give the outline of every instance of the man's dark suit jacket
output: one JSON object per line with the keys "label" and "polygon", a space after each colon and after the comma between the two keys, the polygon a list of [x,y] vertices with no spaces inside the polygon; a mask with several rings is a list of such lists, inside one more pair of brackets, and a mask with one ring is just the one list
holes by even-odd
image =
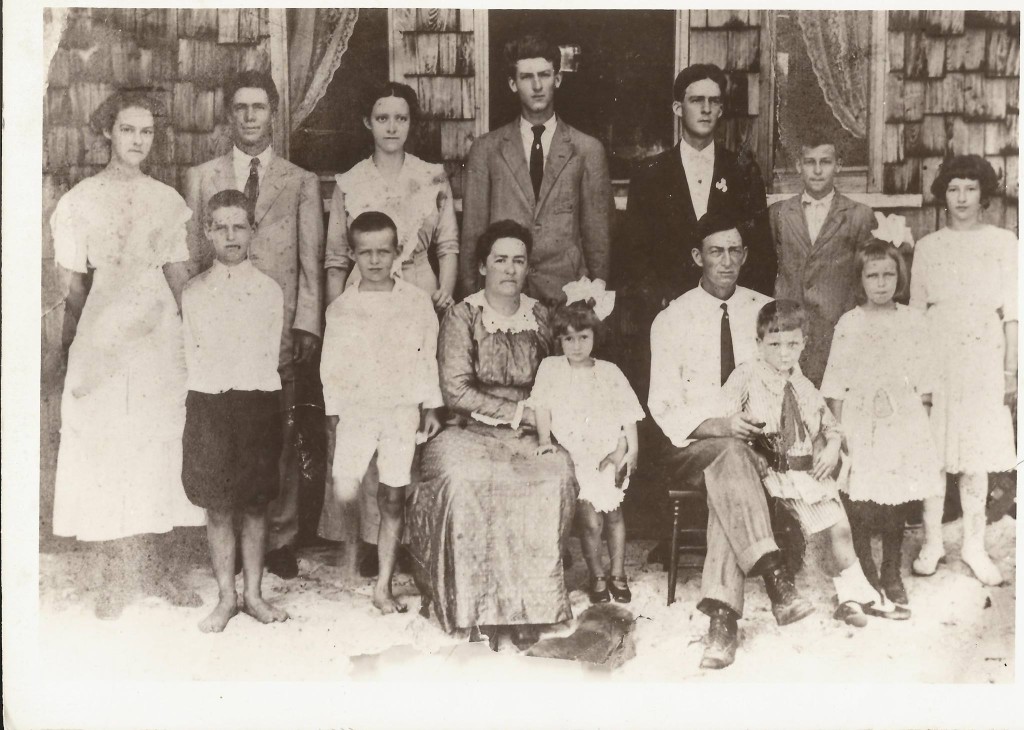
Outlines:
{"label": "man's dark suit jacket", "polygon": [[[646,162],[631,179],[627,210],[627,234],[630,245],[623,250],[619,262],[624,278],[620,280],[643,299],[652,319],[663,306],[699,283],[701,272],[692,259],[691,250],[701,245],[696,233],[697,222],[680,156],[679,144]],[[716,143],[714,173],[709,195],[708,212],[724,212],[735,219],[749,253],[738,283],[772,297],[776,275],[776,258],[769,225],[765,187],[758,166],[749,152],[737,154]]]}

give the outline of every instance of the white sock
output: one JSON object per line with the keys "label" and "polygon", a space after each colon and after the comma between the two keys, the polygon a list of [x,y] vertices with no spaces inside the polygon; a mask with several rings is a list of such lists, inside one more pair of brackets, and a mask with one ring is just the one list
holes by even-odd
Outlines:
{"label": "white sock", "polygon": [[883,597],[870,585],[863,573],[859,561],[855,561],[837,576],[833,578],[839,604],[852,601],[865,605],[871,603],[881,606]]}

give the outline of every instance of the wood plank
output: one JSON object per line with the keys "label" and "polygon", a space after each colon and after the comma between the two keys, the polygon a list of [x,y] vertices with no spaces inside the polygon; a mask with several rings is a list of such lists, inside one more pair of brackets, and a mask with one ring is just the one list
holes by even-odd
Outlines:
{"label": "wood plank", "polygon": [[415,34],[407,34],[415,43],[415,69],[417,74],[435,75],[439,72],[438,68],[439,50],[439,38],[437,33],[419,33]]}
{"label": "wood plank", "polygon": [[776,17],[774,13],[766,13],[763,20],[762,33],[760,68],[758,96],[759,96],[758,121],[757,160],[765,174],[770,176],[774,166],[775,115],[773,106],[775,97],[775,80],[774,41],[776,26]]}
{"label": "wood plank", "polygon": [[1007,15],[1006,11],[976,11],[966,10],[964,21],[966,27],[984,28],[1003,27],[1007,26]]}
{"label": "wood plank", "polygon": [[[902,151],[904,156],[909,157],[921,157],[926,156],[926,150],[923,140],[923,122],[913,122],[899,125],[902,135]],[[889,127],[894,125],[886,125]]]}
{"label": "wood plank", "polygon": [[1002,78],[986,78],[983,84],[986,103],[986,117],[993,120],[1001,119],[1005,117],[1007,113],[1007,80]]}
{"label": "wood plank", "polygon": [[473,32],[475,47],[475,74],[473,78],[473,85],[475,93],[475,104],[472,110],[464,108],[464,113],[468,116],[471,112],[475,121],[475,133],[478,138],[484,134],[489,128],[489,74],[490,74],[488,49],[490,44],[489,37],[488,12],[482,9],[463,11],[473,13]]}
{"label": "wood plank", "polygon": [[193,105],[193,119],[192,130],[202,132],[209,132],[213,130],[216,124],[215,107],[215,94],[213,90],[196,90]]}
{"label": "wood plank", "polygon": [[458,30],[459,24],[458,11],[454,9],[424,8],[417,8],[415,12],[415,17],[416,29],[420,30],[437,31],[451,31]]}
{"label": "wood plank", "polygon": [[1020,81],[1019,77],[1006,79],[1007,91],[1007,110],[1013,112],[1019,112],[1020,90]]}
{"label": "wood plank", "polygon": [[935,156],[943,157],[947,151],[948,140],[946,118],[941,115],[925,115],[922,125],[921,142],[926,157]]}
{"label": "wood plank", "polygon": [[964,30],[964,11],[942,10],[925,10],[924,27],[926,32],[932,35],[940,35],[944,36],[961,34]]}
{"label": "wood plank", "polygon": [[951,154],[956,155],[965,155],[970,153],[970,145],[969,126],[960,116],[950,118],[947,128],[947,134],[949,138],[948,149]]}
{"label": "wood plank", "polygon": [[113,93],[114,89],[110,84],[80,81],[72,84],[69,88],[73,118],[76,126],[83,126],[89,124],[91,116],[100,105]]}
{"label": "wood plank", "polygon": [[982,122],[966,122],[968,129],[968,138],[967,147],[970,154],[983,155],[985,147],[985,124]]}
{"label": "wood plank", "polygon": [[894,10],[889,12],[890,19],[889,24],[890,29],[896,31],[914,32],[920,29],[921,10]]}
{"label": "wood plank", "polygon": [[736,71],[758,70],[760,45],[760,30],[756,28],[751,28],[740,30],[732,30],[727,33],[727,54],[726,69]]}
{"label": "wood plank", "polygon": [[1007,198],[1005,206],[1003,227],[1012,231],[1015,235],[1019,237],[1019,216],[1018,203],[1016,199]]}
{"label": "wood plank", "polygon": [[889,71],[894,72],[899,72],[904,70],[906,51],[906,36],[905,32],[899,31],[894,32],[890,31],[887,35],[887,46]]}
{"label": "wood plank", "polygon": [[730,117],[737,116],[746,116],[748,105],[747,74],[743,73],[729,73],[727,76],[727,87],[724,100],[725,104],[725,114]]}
{"label": "wood plank", "polygon": [[985,159],[992,167],[996,175],[998,190],[998,195],[1005,195],[1006,191],[1006,180],[1005,157],[1001,156],[986,156]]}
{"label": "wood plank", "polygon": [[926,86],[925,113],[939,114],[962,113],[964,101],[964,75],[957,73],[950,73],[945,78],[927,81]]}
{"label": "wood plank", "polygon": [[1018,115],[1008,115],[1004,120],[985,123],[985,155],[1005,155],[1016,154],[1018,150]]}
{"label": "wood plank", "polygon": [[921,81],[905,81],[903,85],[903,119],[906,121],[918,121],[923,118],[924,110],[925,84]]}
{"label": "wood plank", "polygon": [[871,15],[870,38],[871,46],[868,85],[868,153],[867,190],[874,192],[882,191],[884,171],[881,150],[884,143],[885,121],[885,111],[883,106],[886,95],[886,82],[889,75],[886,70],[887,48],[886,50],[888,17],[886,11],[876,11]]}
{"label": "wood plank", "polygon": [[905,117],[904,108],[904,83],[898,74],[887,74],[885,81],[885,99],[884,103],[885,121],[889,123],[903,121]]}
{"label": "wood plank", "polygon": [[456,75],[471,77],[475,75],[475,56],[476,40],[473,34],[467,33],[453,34],[456,44],[456,60],[455,71]]}
{"label": "wood plank", "polygon": [[233,44],[239,42],[239,19],[240,11],[236,8],[219,8],[217,12],[218,43]]}
{"label": "wood plank", "polygon": [[267,24],[270,29],[270,36],[266,44],[262,46],[269,57],[270,75],[281,97],[281,101],[277,106],[277,113],[274,117],[274,152],[280,152],[287,160],[291,143],[291,109],[289,100],[288,83],[288,16],[284,8],[274,7],[269,9]]}
{"label": "wood plank", "polygon": [[690,33],[690,64],[703,63],[709,63],[717,65],[721,68],[726,68],[728,61],[728,32],[717,30],[695,30]]}
{"label": "wood plank", "polygon": [[693,9],[689,11],[689,26],[695,28],[703,28],[708,26],[708,10],[701,10]]}
{"label": "wood plank", "polygon": [[475,138],[475,123],[471,120],[461,120],[459,121],[446,121],[441,123],[441,156],[445,161],[464,160],[468,155],[470,146]]}
{"label": "wood plank", "polygon": [[184,36],[195,38],[216,38],[218,34],[218,13],[217,9],[181,8],[178,14],[179,33]]}
{"label": "wood plank", "polygon": [[944,75],[945,64],[946,42],[945,38],[941,37],[930,37],[926,36],[923,40],[925,48],[927,71],[928,78],[940,78]]}
{"label": "wood plank", "polygon": [[470,79],[458,78],[450,80],[459,88],[461,100],[458,110],[459,117],[463,119],[471,119],[475,117],[476,107],[476,84]]}
{"label": "wood plank", "polygon": [[438,42],[437,73],[451,75],[456,75],[458,70],[458,60],[459,38],[461,34],[452,32],[438,33]]}
{"label": "wood plank", "polygon": [[884,164],[883,185],[883,194],[888,195],[902,195],[920,192],[920,175],[921,163],[919,159],[912,158],[899,163]]}
{"label": "wood plank", "polygon": [[904,157],[904,135],[903,124],[889,124],[885,126],[885,136],[883,148],[883,162],[888,163],[901,162]]}
{"label": "wood plank", "polygon": [[238,41],[241,43],[255,43],[259,41],[260,33],[260,9],[256,8],[242,8],[239,10],[238,33]]}
{"label": "wood plank", "polygon": [[1006,195],[1013,200],[1018,200],[1019,196],[1019,156],[1012,156],[1004,157],[1005,183]]}
{"label": "wood plank", "polygon": [[924,78],[928,76],[928,59],[927,48],[923,34],[919,33],[907,33],[905,37],[905,58],[904,69],[906,78],[911,79]]}
{"label": "wood plank", "polygon": [[749,116],[758,116],[760,113],[760,73],[755,72],[747,75],[747,97],[746,114]]}
{"label": "wood plank", "polygon": [[1019,36],[1007,30],[992,30],[988,34],[985,68],[989,76],[1019,76]]}
{"label": "wood plank", "polygon": [[390,26],[394,32],[412,31],[416,29],[416,8],[391,8],[389,11]]}
{"label": "wood plank", "polygon": [[985,78],[981,73],[965,73],[963,79],[963,113],[967,119],[984,119],[986,115]]}

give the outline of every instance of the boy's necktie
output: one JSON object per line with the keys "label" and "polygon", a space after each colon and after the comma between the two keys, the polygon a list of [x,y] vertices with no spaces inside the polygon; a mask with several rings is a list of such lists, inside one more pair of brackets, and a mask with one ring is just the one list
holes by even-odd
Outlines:
{"label": "boy's necktie", "polygon": [[722,302],[721,307],[723,312],[721,322],[721,338],[720,342],[721,350],[721,384],[724,385],[735,368],[735,362],[729,315],[727,303]]}
{"label": "boy's necktie", "polygon": [[535,196],[535,200],[539,200],[539,194],[543,177],[543,168],[544,160],[542,143],[541,138],[545,129],[544,125],[533,125],[532,129],[534,137],[530,158],[530,172],[531,180]]}
{"label": "boy's necktie", "polygon": [[788,454],[795,444],[802,442],[807,438],[807,433],[801,418],[794,386],[791,381],[787,381],[784,388],[780,425],[782,444],[782,454]]}
{"label": "boy's necktie", "polygon": [[259,184],[258,169],[260,165],[260,159],[255,157],[250,160],[250,172],[245,186],[244,193],[246,197],[254,207],[258,196]]}

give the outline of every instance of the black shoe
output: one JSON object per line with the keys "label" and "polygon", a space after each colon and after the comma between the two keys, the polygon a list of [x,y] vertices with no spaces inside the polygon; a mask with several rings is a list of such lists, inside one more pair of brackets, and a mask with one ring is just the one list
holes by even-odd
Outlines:
{"label": "black shoe", "polygon": [[873,617],[899,621],[909,620],[912,614],[909,608],[891,603],[886,605],[885,609],[878,607],[873,603],[864,606],[864,610],[866,614]]}
{"label": "black shoe", "polygon": [[608,584],[608,579],[604,576],[600,576],[591,579],[588,591],[588,596],[592,604],[606,603],[610,601],[610,594]]}
{"label": "black shoe", "polygon": [[781,562],[777,561],[763,573],[763,577],[767,594],[772,605],[772,612],[779,626],[791,624],[808,616],[815,611],[810,602],[801,597],[787,568]]}
{"label": "black shoe", "polygon": [[511,627],[510,637],[514,645],[521,651],[526,651],[539,641],[539,630],[535,625],[529,624],[523,624]]}
{"label": "black shoe", "polygon": [[265,560],[265,566],[267,571],[283,579],[288,580],[296,578],[298,574],[298,569],[297,560],[293,548],[289,546],[283,547],[266,553]]}
{"label": "black shoe", "polygon": [[379,573],[379,564],[377,546],[366,542],[361,542],[359,550],[360,554],[358,562],[358,571],[360,576],[364,578],[370,578],[377,577]]}
{"label": "black shoe", "polygon": [[699,667],[706,669],[720,669],[728,666],[733,663],[738,642],[738,627],[737,622],[738,616],[730,609],[723,607],[714,609],[710,615],[710,625],[706,638],[704,651]]}
{"label": "black shoe", "polygon": [[854,601],[846,601],[838,606],[833,616],[835,620],[842,621],[848,625],[862,628],[867,625],[868,620],[863,607],[858,603]]}
{"label": "black shoe", "polygon": [[887,598],[893,603],[898,606],[905,607],[909,605],[909,598],[899,572],[883,571],[882,582],[882,590]]}
{"label": "black shoe", "polygon": [[631,600],[631,594],[626,577],[611,576],[608,581],[608,591],[615,602],[622,603],[629,603]]}
{"label": "black shoe", "polygon": [[234,572],[235,576],[239,576],[243,570],[243,562],[240,547],[236,551],[235,559]]}

